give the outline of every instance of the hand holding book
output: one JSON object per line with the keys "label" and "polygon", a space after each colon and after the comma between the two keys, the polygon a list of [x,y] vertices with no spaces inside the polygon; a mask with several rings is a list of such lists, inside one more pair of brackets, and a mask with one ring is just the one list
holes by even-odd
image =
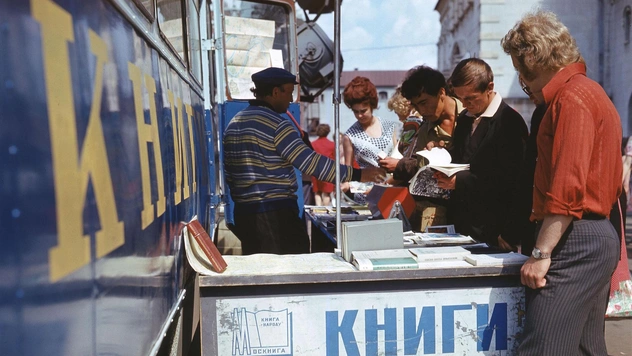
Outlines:
{"label": "hand holding book", "polygon": [[430,150],[435,147],[440,148],[445,148],[447,145],[446,141],[442,140],[438,141],[429,141],[426,146],[425,148],[426,150]]}
{"label": "hand holding book", "polygon": [[456,175],[448,176],[442,172],[440,171],[436,171],[433,175],[433,177],[437,180],[437,184],[440,188],[448,190],[454,190],[456,186]]}
{"label": "hand holding book", "polygon": [[452,157],[446,149],[437,147],[433,147],[432,149],[428,150],[422,150],[415,153],[427,159],[429,163],[426,167],[430,168],[443,173],[448,177],[452,176],[456,173],[463,170],[469,170],[469,164],[463,164],[451,163]]}

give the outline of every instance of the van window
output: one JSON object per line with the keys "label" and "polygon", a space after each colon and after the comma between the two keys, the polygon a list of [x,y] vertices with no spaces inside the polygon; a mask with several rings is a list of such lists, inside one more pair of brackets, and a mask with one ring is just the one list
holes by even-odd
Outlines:
{"label": "van window", "polygon": [[157,14],[159,26],[162,33],[166,38],[182,60],[185,60],[183,33],[183,13],[182,2],[170,0],[157,0]]}
{"label": "van window", "polygon": [[235,99],[250,99],[254,97],[249,90],[253,86],[250,78],[252,74],[270,66],[283,68],[292,72],[290,54],[290,9],[281,5],[257,3],[243,0],[225,0],[224,5],[224,11],[225,53],[228,78],[228,84],[231,97]]}
{"label": "van window", "polygon": [[198,82],[202,83],[201,64],[201,46],[200,37],[199,14],[199,10],[196,0],[188,0],[188,4],[189,14],[187,23],[188,23],[189,55],[190,63],[189,63],[191,72]]}

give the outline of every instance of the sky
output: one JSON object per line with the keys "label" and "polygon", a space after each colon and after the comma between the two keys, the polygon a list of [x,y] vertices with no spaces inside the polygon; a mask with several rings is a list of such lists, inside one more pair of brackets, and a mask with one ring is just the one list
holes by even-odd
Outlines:
{"label": "sky", "polygon": [[[438,0],[342,0],[341,9],[341,50],[344,62],[342,71],[361,70],[408,70],[414,66],[424,64],[436,68],[437,64],[437,44],[440,33],[439,13],[433,10]],[[330,38],[334,40],[334,17],[332,13],[321,15],[317,23]],[[302,10],[297,9],[297,17],[304,17]],[[316,14],[309,14],[310,18],[314,18]]]}

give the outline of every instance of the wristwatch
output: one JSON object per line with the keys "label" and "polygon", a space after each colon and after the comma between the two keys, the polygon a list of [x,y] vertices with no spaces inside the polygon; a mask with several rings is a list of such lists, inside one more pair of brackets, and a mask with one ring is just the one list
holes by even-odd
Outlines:
{"label": "wristwatch", "polygon": [[535,247],[534,246],[531,256],[533,257],[537,260],[547,259],[551,257],[549,253],[543,253],[539,248]]}

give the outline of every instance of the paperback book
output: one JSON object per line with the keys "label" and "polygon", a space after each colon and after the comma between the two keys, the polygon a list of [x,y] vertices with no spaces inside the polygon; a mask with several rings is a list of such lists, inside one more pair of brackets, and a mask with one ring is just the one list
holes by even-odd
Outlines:
{"label": "paperback book", "polygon": [[459,246],[449,246],[447,247],[424,247],[410,248],[409,250],[412,254],[416,256],[417,261],[421,262],[428,261],[462,260],[463,260],[465,256],[471,254],[471,252]]}
{"label": "paperback book", "polygon": [[354,251],[352,255],[352,264],[361,271],[391,270],[404,269],[418,269],[418,263],[414,256],[406,249],[392,249],[390,250],[360,251]]}
{"label": "paperback book", "polygon": [[469,236],[456,233],[416,233],[416,237],[414,239],[415,243],[422,246],[460,245],[476,243],[474,239]]}
{"label": "paperback book", "polygon": [[465,261],[475,266],[502,266],[519,265],[523,265],[527,261],[528,257],[524,255],[517,253],[509,252],[511,253],[485,254],[471,254],[464,257]]}
{"label": "paperback book", "polygon": [[418,268],[423,270],[434,269],[443,269],[466,268],[474,268],[471,264],[462,259],[460,260],[453,260],[431,261],[418,261]]}

